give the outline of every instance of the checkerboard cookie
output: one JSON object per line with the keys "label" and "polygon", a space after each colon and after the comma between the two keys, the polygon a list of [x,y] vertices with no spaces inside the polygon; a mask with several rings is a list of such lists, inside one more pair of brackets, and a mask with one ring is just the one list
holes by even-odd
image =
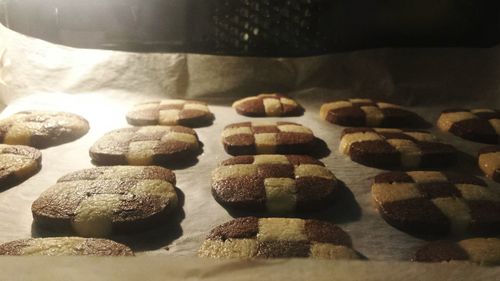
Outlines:
{"label": "checkerboard cookie", "polygon": [[448,132],[465,139],[477,142],[495,144],[500,144],[500,111],[492,109],[449,109],[442,112],[437,122],[437,126],[442,130]]}
{"label": "checkerboard cookie", "polygon": [[465,261],[483,265],[500,265],[500,239],[496,238],[472,238],[456,242],[443,240],[431,242],[418,249],[412,260],[419,262],[440,262],[461,261]]}
{"label": "checkerboard cookie", "polygon": [[219,258],[277,258],[306,257],[320,259],[360,259],[360,255],[352,248],[351,238],[339,227],[330,223],[316,220],[308,220],[289,218],[266,218],[246,217],[232,220],[213,229],[201,246],[198,253],[200,257]]}
{"label": "checkerboard cookie", "polygon": [[400,106],[393,104],[381,102],[376,102],[370,99],[358,99],[340,100],[323,104],[320,109],[320,117],[328,122],[344,126],[359,127],[381,127],[388,128],[421,126],[424,120],[415,113],[405,109]]}
{"label": "checkerboard cookie", "polygon": [[222,141],[226,152],[232,155],[274,154],[305,154],[310,152],[313,148],[315,140],[315,136],[311,130],[299,124],[290,122],[243,122],[229,125],[225,127],[222,133]]}
{"label": "checkerboard cookie", "polygon": [[175,174],[167,169],[155,166],[113,166],[111,167],[100,167],[76,171],[60,178],[56,184],[44,191],[32,205],[33,218],[36,224],[44,228],[58,232],[70,231],[84,237],[105,237],[115,233],[130,232],[153,227],[160,223],[169,215],[177,209],[178,203],[177,194],[175,190]]}
{"label": "checkerboard cookie", "polygon": [[89,124],[85,119],[75,114],[63,112],[41,111],[22,111],[0,121],[0,143],[32,146],[38,148],[46,148],[75,140],[86,134],[89,129]]}
{"label": "checkerboard cookie", "polygon": [[490,146],[488,147],[482,148],[479,152],[478,162],[479,166],[486,176],[500,183],[500,146]]}
{"label": "checkerboard cookie", "polygon": [[455,160],[456,151],[453,146],[439,142],[437,138],[428,132],[415,130],[388,129],[372,128],[346,128],[342,134],[339,149],[341,153],[347,155],[354,161],[369,166],[381,168],[400,168],[407,169],[421,167],[439,167],[447,165]]}
{"label": "checkerboard cookie", "polygon": [[90,156],[95,163],[99,165],[120,165],[124,164],[133,165],[169,165],[180,161],[184,162],[187,160],[195,158],[199,151],[199,143],[197,135],[193,129],[181,126],[146,126],[142,127],[125,128],[111,131],[106,134],[95,143],[90,149]]}
{"label": "checkerboard cookie", "polygon": [[224,206],[237,209],[264,211],[275,213],[283,213],[304,210],[319,209],[327,207],[332,200],[338,183],[334,175],[319,161],[311,157],[303,155],[256,155],[254,156],[239,156],[223,161],[219,167],[212,173],[212,194],[219,203]]}
{"label": "checkerboard cookie", "polygon": [[12,145],[0,144],[0,190],[6,187],[12,186],[30,177],[40,171],[42,155],[40,151],[31,147],[20,145]]}
{"label": "checkerboard cookie", "polygon": [[0,245],[0,255],[23,256],[106,256],[133,256],[134,254],[130,248],[122,244],[110,240],[104,239],[73,237],[52,237],[50,238],[34,238],[17,240],[5,243]]}
{"label": "checkerboard cookie", "polygon": [[272,116],[276,117],[283,116],[297,116],[302,115],[304,111],[303,107],[294,100],[282,94],[276,93],[271,93],[269,94],[262,94],[255,96],[245,98],[234,102],[232,106],[239,114],[252,117],[261,117]]}
{"label": "checkerboard cookie", "polygon": [[377,208],[382,217],[390,224],[399,229],[413,233],[432,234],[440,235],[450,233],[458,234],[469,233],[500,233],[500,196],[497,190],[488,187],[484,181],[473,176],[431,171],[410,171],[408,172],[394,172],[384,173],[376,176],[372,188],[372,195]]}
{"label": "checkerboard cookie", "polygon": [[172,99],[155,101],[137,104],[126,114],[126,118],[129,124],[138,126],[153,125],[180,125],[190,127],[198,127],[211,124],[215,116],[210,111],[206,103],[199,101]]}

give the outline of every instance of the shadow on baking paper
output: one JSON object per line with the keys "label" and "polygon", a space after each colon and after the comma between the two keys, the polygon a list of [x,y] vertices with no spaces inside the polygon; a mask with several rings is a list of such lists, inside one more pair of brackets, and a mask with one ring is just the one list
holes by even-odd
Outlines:
{"label": "shadow on baking paper", "polygon": [[[130,233],[118,235],[113,235],[107,238],[126,245],[130,247],[135,252],[153,250],[157,250],[168,245],[180,237],[184,233],[180,225],[185,217],[185,213],[183,209],[185,199],[185,195],[180,189],[176,187],[176,190],[178,198],[178,207],[175,213],[171,214],[163,221],[158,221],[157,223],[162,225],[150,229],[134,233]],[[33,222],[32,224],[31,231],[32,237],[44,237],[67,236],[75,236],[76,234],[69,230],[61,232],[54,232],[42,228]]]}
{"label": "shadow on baking paper", "polygon": [[309,219],[316,219],[328,221],[337,224],[345,223],[359,220],[361,216],[361,209],[350,189],[341,181],[339,179],[339,183],[337,187],[337,191],[333,194],[333,198],[329,206],[320,210],[313,210],[294,213],[289,213],[273,214],[263,211],[244,211],[240,209],[225,207],[226,211],[233,217],[243,217],[247,216],[264,217],[287,217]]}

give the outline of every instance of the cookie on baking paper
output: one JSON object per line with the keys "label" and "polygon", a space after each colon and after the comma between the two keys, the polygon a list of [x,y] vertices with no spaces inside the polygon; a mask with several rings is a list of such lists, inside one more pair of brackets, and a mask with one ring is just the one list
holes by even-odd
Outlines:
{"label": "cookie on baking paper", "polygon": [[334,175],[325,167],[323,163],[311,157],[303,155],[257,155],[253,156],[237,156],[222,162],[220,166],[212,173],[212,194],[219,203],[224,206],[237,209],[261,211],[267,211],[273,213],[279,213],[317,209],[328,207],[334,196],[338,183]]}
{"label": "cookie on baking paper", "polygon": [[206,103],[199,101],[172,99],[155,101],[137,104],[126,114],[126,118],[129,124],[138,126],[153,125],[180,125],[190,127],[198,127],[211,124],[215,116],[210,111]]}
{"label": "cookie on baking paper", "polygon": [[274,154],[305,154],[311,152],[314,147],[315,137],[311,130],[299,124],[290,122],[243,122],[229,125],[225,127],[222,133],[222,141],[226,152],[232,155]]}
{"label": "cookie on baking paper", "polygon": [[346,128],[342,134],[339,149],[343,154],[347,155],[354,161],[369,166],[381,168],[401,168],[406,169],[422,167],[439,167],[448,165],[454,161],[456,154],[456,149],[451,145],[442,143],[433,135],[425,131],[393,129],[367,128]]}
{"label": "cookie on baking paper", "polygon": [[339,227],[331,223],[315,220],[307,220],[291,218],[266,218],[246,217],[232,220],[213,229],[198,251],[199,257],[220,258],[281,258],[306,257],[320,259],[359,259],[363,257],[353,249],[350,236]]}
{"label": "cookie on baking paper", "polygon": [[90,156],[96,165],[173,165],[179,162],[185,162],[196,158],[199,153],[200,146],[196,132],[193,129],[181,126],[146,126],[142,127],[137,127],[118,129],[107,133],[93,144],[90,150]]}
{"label": "cookie on baking paper", "polygon": [[495,144],[500,144],[500,111],[492,109],[449,109],[442,112],[437,122],[437,126],[442,130],[448,132],[465,139],[477,142]]}
{"label": "cookie on baking paper", "polygon": [[381,174],[375,177],[372,187],[372,195],[377,208],[382,217],[390,224],[399,229],[413,233],[442,235],[450,233],[457,234],[471,233],[488,234],[500,234],[500,196],[497,190],[487,186],[485,182],[477,177],[457,174],[433,171],[411,171],[407,172],[391,172]]}
{"label": "cookie on baking paper", "polygon": [[41,163],[42,155],[40,151],[34,148],[22,145],[12,145],[0,144],[0,190],[4,188],[9,187],[21,182],[37,173],[41,167]]}
{"label": "cookie on baking paper", "polygon": [[376,102],[370,99],[350,99],[331,102],[323,104],[320,109],[320,117],[328,122],[344,126],[359,127],[383,127],[387,128],[406,127],[411,127],[422,126],[424,123],[423,119],[415,113],[405,109],[398,105],[382,102]]}
{"label": "cookie on baking paper", "polygon": [[0,143],[32,146],[38,148],[45,148],[69,142],[77,139],[86,134],[89,129],[89,123],[83,118],[75,114],[65,112],[45,111],[22,111],[4,119],[0,120]]}
{"label": "cookie on baking paper", "polygon": [[113,166],[111,167],[99,167],[77,171],[66,175],[59,179],[57,183],[42,193],[32,204],[32,212],[35,223],[43,228],[57,232],[64,232],[71,231],[83,237],[105,237],[112,234],[136,231],[157,226],[162,223],[165,218],[176,210],[178,206],[178,198],[174,187],[176,182],[174,173],[167,169],[155,166]]}
{"label": "cookie on baking paper", "polygon": [[131,249],[124,245],[111,240],[92,238],[70,237],[52,237],[48,238],[34,238],[17,240],[5,243],[0,245],[0,255],[23,256],[132,256],[134,255]]}
{"label": "cookie on baking paper", "polygon": [[440,262],[461,261],[465,261],[483,265],[500,265],[500,239],[496,238],[473,238],[456,242],[443,240],[431,242],[418,249],[412,260],[419,262]]}
{"label": "cookie on baking paper", "polygon": [[495,181],[500,182],[500,146],[491,146],[483,148],[479,151],[478,162],[479,166],[486,176],[487,176]]}
{"label": "cookie on baking paper", "polygon": [[297,116],[302,115],[304,111],[303,107],[294,100],[282,94],[276,93],[270,93],[268,94],[260,94],[255,96],[244,98],[234,102],[232,106],[239,114],[252,117],[261,117],[272,116],[276,117],[283,116]]}

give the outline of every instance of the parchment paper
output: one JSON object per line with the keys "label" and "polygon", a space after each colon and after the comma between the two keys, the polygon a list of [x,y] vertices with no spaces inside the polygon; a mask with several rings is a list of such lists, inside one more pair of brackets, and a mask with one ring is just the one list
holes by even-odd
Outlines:
{"label": "parchment paper", "polygon": [[[371,179],[382,171],[352,162],[338,151],[339,136],[343,128],[320,120],[318,112],[322,102],[345,97],[373,97],[406,104],[433,124],[444,107],[500,107],[500,49],[448,49],[398,50],[384,49],[308,58],[288,59],[242,58],[179,54],[138,54],[97,50],[81,50],[58,46],[17,34],[0,25],[0,102],[7,106],[0,115],[1,119],[21,110],[30,109],[64,110],[82,115],[90,122],[91,129],[89,133],[77,141],[43,150],[43,168],[37,175],[10,189],[0,192],[0,242],[29,237],[53,235],[33,227],[30,206],[42,191],[54,184],[60,176],[79,169],[92,167],[88,153],[89,147],[107,131],[128,126],[124,116],[128,108],[137,102],[170,97],[196,98],[207,101],[216,118],[212,126],[196,129],[203,146],[203,152],[194,165],[175,169],[183,205],[182,210],[170,223],[148,232],[111,238],[129,245],[141,255],[194,256],[204,238],[212,228],[231,219],[235,214],[231,214],[214,201],[210,192],[210,174],[219,162],[230,157],[224,151],[220,141],[220,133],[226,124],[252,119],[237,114],[230,106],[236,98],[265,91],[286,91],[306,108],[305,116],[270,120],[286,120],[300,123],[312,129],[316,136],[324,141],[326,149],[318,156],[344,184],[339,197],[331,208],[322,212],[296,215],[300,217],[324,219],[338,224],[351,235],[355,248],[371,260],[390,261],[406,261],[425,240],[400,231],[390,226],[381,219],[371,202],[370,187]],[[432,128],[433,132],[462,151],[458,163],[448,169],[482,176],[476,165],[476,151],[484,145],[462,140]]]}

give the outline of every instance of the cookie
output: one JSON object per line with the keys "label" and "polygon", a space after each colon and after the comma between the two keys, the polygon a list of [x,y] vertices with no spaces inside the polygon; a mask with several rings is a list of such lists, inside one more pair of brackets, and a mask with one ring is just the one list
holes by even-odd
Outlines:
{"label": "cookie", "polygon": [[399,229],[413,233],[442,235],[450,233],[457,234],[471,233],[478,234],[500,234],[500,196],[498,191],[488,187],[484,181],[474,176],[432,171],[411,171],[409,172],[391,172],[381,174],[375,177],[372,187],[372,195],[377,208],[382,217],[390,224]]}
{"label": "cookie", "polygon": [[32,203],[32,212],[35,223],[43,228],[53,231],[60,232],[72,231],[82,237],[104,237],[115,233],[132,232],[156,226],[177,208],[178,200],[175,188],[175,174],[167,169],[155,166],[140,167],[136,166],[114,166],[112,167],[100,167],[73,172],[60,178],[56,184],[45,191]]}
{"label": "cookie", "polygon": [[437,126],[443,131],[448,132],[465,139],[477,142],[495,144],[500,144],[500,111],[492,109],[449,109],[442,112],[437,122]]}
{"label": "cookie", "polygon": [[360,259],[360,255],[352,248],[351,237],[339,227],[331,223],[315,220],[307,220],[291,218],[266,218],[246,217],[232,220],[213,229],[201,246],[198,253],[199,257],[220,258],[280,258],[307,257],[319,259]]}
{"label": "cookie", "polygon": [[0,121],[0,143],[19,145],[25,145],[40,148],[45,148],[69,142],[77,139],[86,134],[89,129],[89,124],[85,119],[75,114],[63,112],[41,111],[22,111]]}
{"label": "cookie", "polygon": [[165,100],[148,102],[135,105],[126,115],[126,118],[129,124],[138,126],[153,125],[179,125],[191,127],[199,127],[204,125],[208,125],[213,121],[214,116],[210,111],[206,103],[198,101],[171,99]]}
{"label": "cookie", "polygon": [[255,156],[239,156],[223,161],[219,167],[212,173],[212,194],[219,203],[226,207],[245,210],[266,211],[273,213],[277,213],[326,208],[331,202],[338,183],[334,175],[319,161],[311,157],[303,155],[257,155]]}
{"label": "cookie", "polygon": [[197,135],[193,129],[181,126],[146,126],[142,127],[124,128],[109,132],[99,139],[90,149],[90,156],[94,162],[99,165],[120,165],[124,164],[133,165],[167,165],[174,164],[179,161],[184,162],[189,159],[193,159],[199,154],[199,143]]}
{"label": "cookie", "polygon": [[456,154],[456,149],[451,145],[442,143],[434,136],[428,132],[415,130],[388,129],[370,128],[346,128],[342,134],[339,149],[343,154],[347,155],[354,161],[368,166],[382,168],[401,168],[405,169],[421,167],[440,167],[448,165],[454,161]]}
{"label": "cookie", "polygon": [[456,242],[443,240],[431,242],[418,249],[412,260],[419,262],[439,262],[462,261],[466,261],[482,265],[500,265],[500,239],[494,238],[472,238]]}
{"label": "cookie", "polygon": [[255,96],[244,98],[234,102],[232,106],[239,114],[252,117],[261,117],[272,116],[276,117],[283,116],[298,116],[302,115],[304,111],[303,107],[294,100],[282,94],[276,93],[271,93],[269,94],[260,94]]}
{"label": "cookie", "polygon": [[495,181],[500,182],[500,146],[491,146],[483,148],[479,151],[478,164],[481,169],[485,174],[487,176]]}
{"label": "cookie", "polygon": [[324,120],[337,125],[356,127],[380,127],[389,128],[422,126],[424,122],[422,118],[415,113],[405,109],[398,105],[382,102],[376,102],[370,99],[347,99],[323,104],[320,109],[320,117]]}
{"label": "cookie", "polygon": [[41,163],[42,155],[40,151],[31,147],[20,145],[12,145],[0,144],[0,190],[4,188],[9,187],[21,182],[37,173],[41,167]]}
{"label": "cookie", "polygon": [[290,122],[243,122],[229,125],[225,127],[222,133],[222,141],[226,152],[232,155],[274,154],[305,154],[311,152],[314,146],[315,136],[311,130],[299,124]]}
{"label": "cookie", "polygon": [[5,243],[0,245],[0,255],[23,256],[108,256],[133,256],[134,254],[130,248],[122,244],[110,240],[104,239],[73,237],[52,237],[50,238],[34,238],[17,240]]}

